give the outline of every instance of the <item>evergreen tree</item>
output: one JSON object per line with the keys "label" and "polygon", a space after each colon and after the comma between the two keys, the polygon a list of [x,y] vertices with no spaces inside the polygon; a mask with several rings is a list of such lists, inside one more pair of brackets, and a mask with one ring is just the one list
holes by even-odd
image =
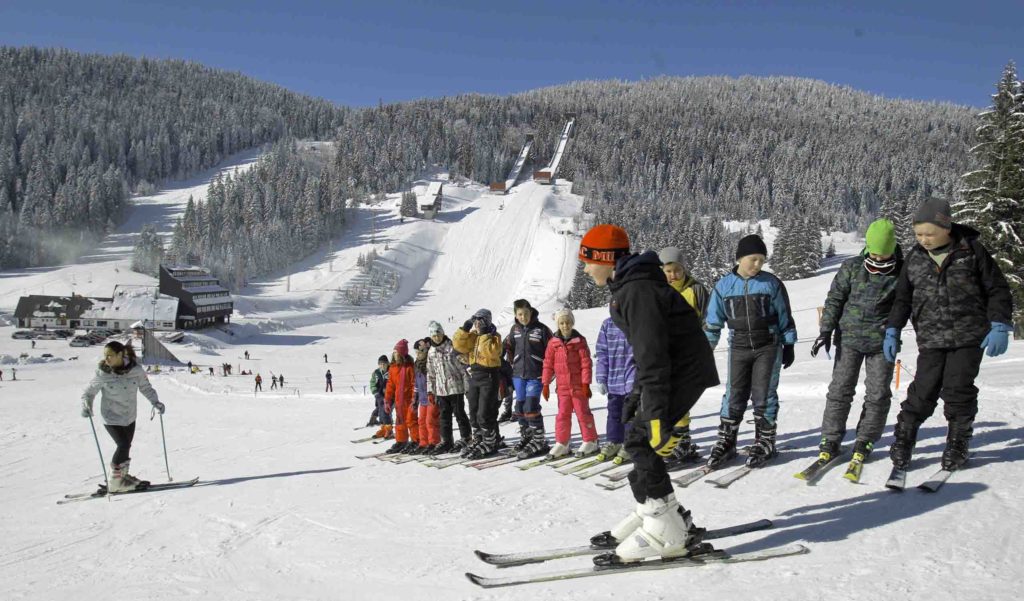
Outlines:
{"label": "evergreen tree", "polygon": [[163,259],[164,253],[164,245],[163,238],[157,232],[153,223],[144,225],[134,248],[131,270],[155,277],[159,276],[159,266]]}
{"label": "evergreen tree", "polygon": [[980,167],[962,176],[967,187],[961,190],[962,199],[955,207],[955,219],[978,230],[984,243],[1006,276],[1014,296],[1014,320],[1019,332],[1024,326],[1024,90],[1017,76],[1014,63],[1010,62],[1005,68],[997,85],[991,108],[979,115],[982,122],[976,132],[978,142],[970,151]]}
{"label": "evergreen tree", "polygon": [[401,199],[400,214],[404,217],[417,217],[418,206],[417,195],[413,191],[403,192]]}

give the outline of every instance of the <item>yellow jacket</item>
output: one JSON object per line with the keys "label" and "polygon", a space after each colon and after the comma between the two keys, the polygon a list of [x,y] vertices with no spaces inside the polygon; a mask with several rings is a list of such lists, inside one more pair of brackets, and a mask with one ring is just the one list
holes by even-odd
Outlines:
{"label": "yellow jacket", "polygon": [[670,286],[682,295],[684,299],[696,312],[701,321],[703,322],[707,305],[707,293],[703,286],[696,280],[687,274],[683,279],[670,282]]}
{"label": "yellow jacket", "polygon": [[477,365],[487,368],[497,368],[501,367],[502,345],[501,338],[496,333],[488,334],[475,334],[459,328],[454,332],[452,341],[454,349],[458,352],[467,356],[469,365]]}

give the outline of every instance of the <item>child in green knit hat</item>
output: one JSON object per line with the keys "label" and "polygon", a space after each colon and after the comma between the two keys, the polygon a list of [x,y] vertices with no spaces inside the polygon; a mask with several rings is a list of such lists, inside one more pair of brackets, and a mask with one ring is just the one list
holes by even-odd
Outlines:
{"label": "child in green knit hat", "polygon": [[866,244],[861,254],[844,262],[833,280],[820,321],[820,335],[812,346],[811,355],[815,357],[823,346],[827,352],[835,345],[834,365],[823,418],[819,461],[828,463],[839,455],[862,364],[866,369],[864,405],[857,426],[852,460],[845,477],[855,482],[859,480],[861,467],[884,430],[892,395],[890,387],[894,366],[883,354],[885,324],[894,301],[899,274],[902,266],[902,255],[896,241],[894,224],[886,219],[879,219],[870,224],[865,236]]}

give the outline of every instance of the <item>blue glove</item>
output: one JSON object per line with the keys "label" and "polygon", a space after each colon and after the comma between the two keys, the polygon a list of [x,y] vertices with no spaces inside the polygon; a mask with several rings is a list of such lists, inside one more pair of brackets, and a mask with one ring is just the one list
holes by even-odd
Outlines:
{"label": "blue glove", "polygon": [[1010,325],[998,322],[992,322],[992,327],[990,331],[983,340],[980,346],[986,349],[986,354],[990,357],[998,356],[1006,352],[1008,345],[1008,336],[1012,329]]}
{"label": "blue glove", "polygon": [[896,356],[900,349],[900,338],[899,329],[892,327],[885,329],[885,338],[883,344],[883,355],[888,362],[893,363],[896,361]]}

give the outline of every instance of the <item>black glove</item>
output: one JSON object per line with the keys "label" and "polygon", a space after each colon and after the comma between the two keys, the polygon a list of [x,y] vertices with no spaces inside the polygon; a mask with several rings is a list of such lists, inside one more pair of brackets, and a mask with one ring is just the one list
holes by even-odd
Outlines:
{"label": "black glove", "polygon": [[473,321],[474,320],[470,319],[465,321],[462,327],[464,331],[468,332],[472,329],[473,325]]}
{"label": "black glove", "polygon": [[795,353],[793,345],[784,345],[783,350],[783,368],[788,369],[793,363],[795,359]]}
{"label": "black glove", "polygon": [[632,393],[625,401],[622,416],[620,420],[622,424],[626,424],[630,423],[636,414],[640,406],[640,393]]}
{"label": "black glove", "polygon": [[832,332],[828,331],[823,331],[811,346],[811,356],[815,358],[823,345],[828,355],[831,352],[832,342]]}

